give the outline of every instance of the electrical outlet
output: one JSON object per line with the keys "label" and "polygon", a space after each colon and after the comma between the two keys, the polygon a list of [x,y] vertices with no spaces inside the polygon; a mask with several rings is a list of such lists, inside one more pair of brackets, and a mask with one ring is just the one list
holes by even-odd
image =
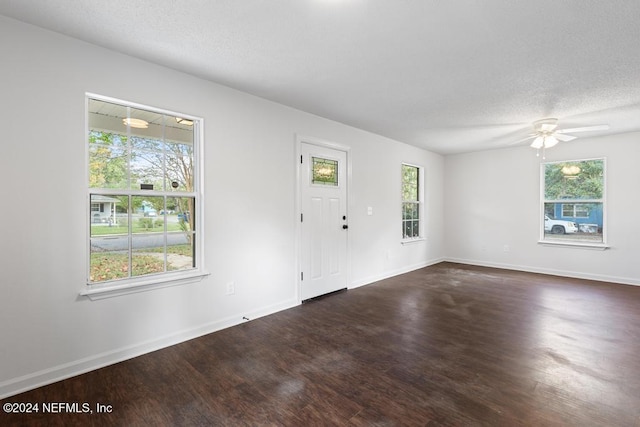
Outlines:
{"label": "electrical outlet", "polygon": [[510,249],[509,245],[504,245],[503,250],[505,252],[509,252],[510,250]]}
{"label": "electrical outlet", "polygon": [[235,292],[235,286],[234,282],[228,282],[226,285],[226,295],[233,295]]}

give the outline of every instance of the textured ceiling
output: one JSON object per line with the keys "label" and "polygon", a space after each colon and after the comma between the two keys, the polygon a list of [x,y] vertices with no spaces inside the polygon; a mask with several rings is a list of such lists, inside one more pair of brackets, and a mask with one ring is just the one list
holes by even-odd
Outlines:
{"label": "textured ceiling", "polygon": [[532,121],[546,117],[558,117],[561,128],[609,123],[611,130],[580,134],[584,136],[611,134],[640,130],[640,0],[535,0],[463,0],[444,2],[428,0],[180,0],[54,0],[0,0],[0,14],[183,71],[309,112],[443,154],[504,147],[530,134]]}

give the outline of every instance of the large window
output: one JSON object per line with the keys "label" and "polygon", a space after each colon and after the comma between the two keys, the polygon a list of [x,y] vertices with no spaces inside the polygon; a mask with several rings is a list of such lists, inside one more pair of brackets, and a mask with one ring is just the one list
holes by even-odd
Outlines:
{"label": "large window", "polygon": [[543,182],[543,195],[544,223],[542,233],[544,241],[583,244],[595,243],[600,244],[605,243],[605,159],[590,159],[583,160],[547,163],[542,164]]}
{"label": "large window", "polygon": [[421,193],[422,189],[421,176],[421,167],[406,164],[402,164],[402,236],[403,240],[417,239],[422,236],[421,230],[422,226],[421,222],[422,212],[422,200]]}
{"label": "large window", "polygon": [[198,211],[200,207],[198,158],[200,145],[198,132],[201,120],[101,97],[88,96],[87,105],[88,192],[89,234],[88,285],[115,283],[121,284],[141,282],[157,275],[159,280],[169,280],[199,269]]}

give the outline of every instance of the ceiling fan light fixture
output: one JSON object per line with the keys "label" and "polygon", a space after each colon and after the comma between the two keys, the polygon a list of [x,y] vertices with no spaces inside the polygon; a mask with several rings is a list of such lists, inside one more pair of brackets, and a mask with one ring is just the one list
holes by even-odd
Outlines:
{"label": "ceiling fan light fixture", "polygon": [[559,141],[553,136],[548,136],[544,137],[544,147],[546,148],[550,148],[556,145]]}
{"label": "ceiling fan light fixture", "polygon": [[539,149],[543,147],[544,145],[544,137],[540,136],[539,136],[535,138],[531,145],[532,148]]}
{"label": "ceiling fan light fixture", "polygon": [[187,125],[188,126],[192,126],[193,124],[193,120],[186,119],[181,117],[175,117],[176,122],[179,124]]}
{"label": "ceiling fan light fixture", "polygon": [[124,125],[130,127],[144,129],[148,128],[149,123],[146,121],[141,119],[129,118],[123,118],[122,120]]}
{"label": "ceiling fan light fixture", "polygon": [[565,176],[570,177],[574,177],[578,175],[581,171],[580,167],[576,165],[566,165],[562,167],[561,171]]}

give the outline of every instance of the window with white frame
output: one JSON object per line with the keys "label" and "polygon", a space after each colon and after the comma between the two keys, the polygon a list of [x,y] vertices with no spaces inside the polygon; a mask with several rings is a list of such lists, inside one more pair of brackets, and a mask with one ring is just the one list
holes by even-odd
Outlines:
{"label": "window with white frame", "polygon": [[88,255],[88,285],[105,284],[135,284],[155,277],[159,282],[183,277],[200,269],[198,213],[201,205],[199,160],[201,119],[93,95],[87,95],[87,145],[89,234]]}
{"label": "window with white frame", "polygon": [[421,194],[422,188],[422,169],[418,166],[407,164],[402,164],[402,184],[401,188],[402,204],[402,240],[419,239],[422,235],[422,198]]}
{"label": "window with white frame", "polygon": [[562,218],[589,218],[589,206],[583,203],[567,204],[566,203],[562,205]]}
{"label": "window with white frame", "polygon": [[542,235],[544,241],[583,244],[605,244],[605,185],[606,163],[604,158],[594,159],[542,163],[543,184],[542,195],[542,202],[544,214]]}

